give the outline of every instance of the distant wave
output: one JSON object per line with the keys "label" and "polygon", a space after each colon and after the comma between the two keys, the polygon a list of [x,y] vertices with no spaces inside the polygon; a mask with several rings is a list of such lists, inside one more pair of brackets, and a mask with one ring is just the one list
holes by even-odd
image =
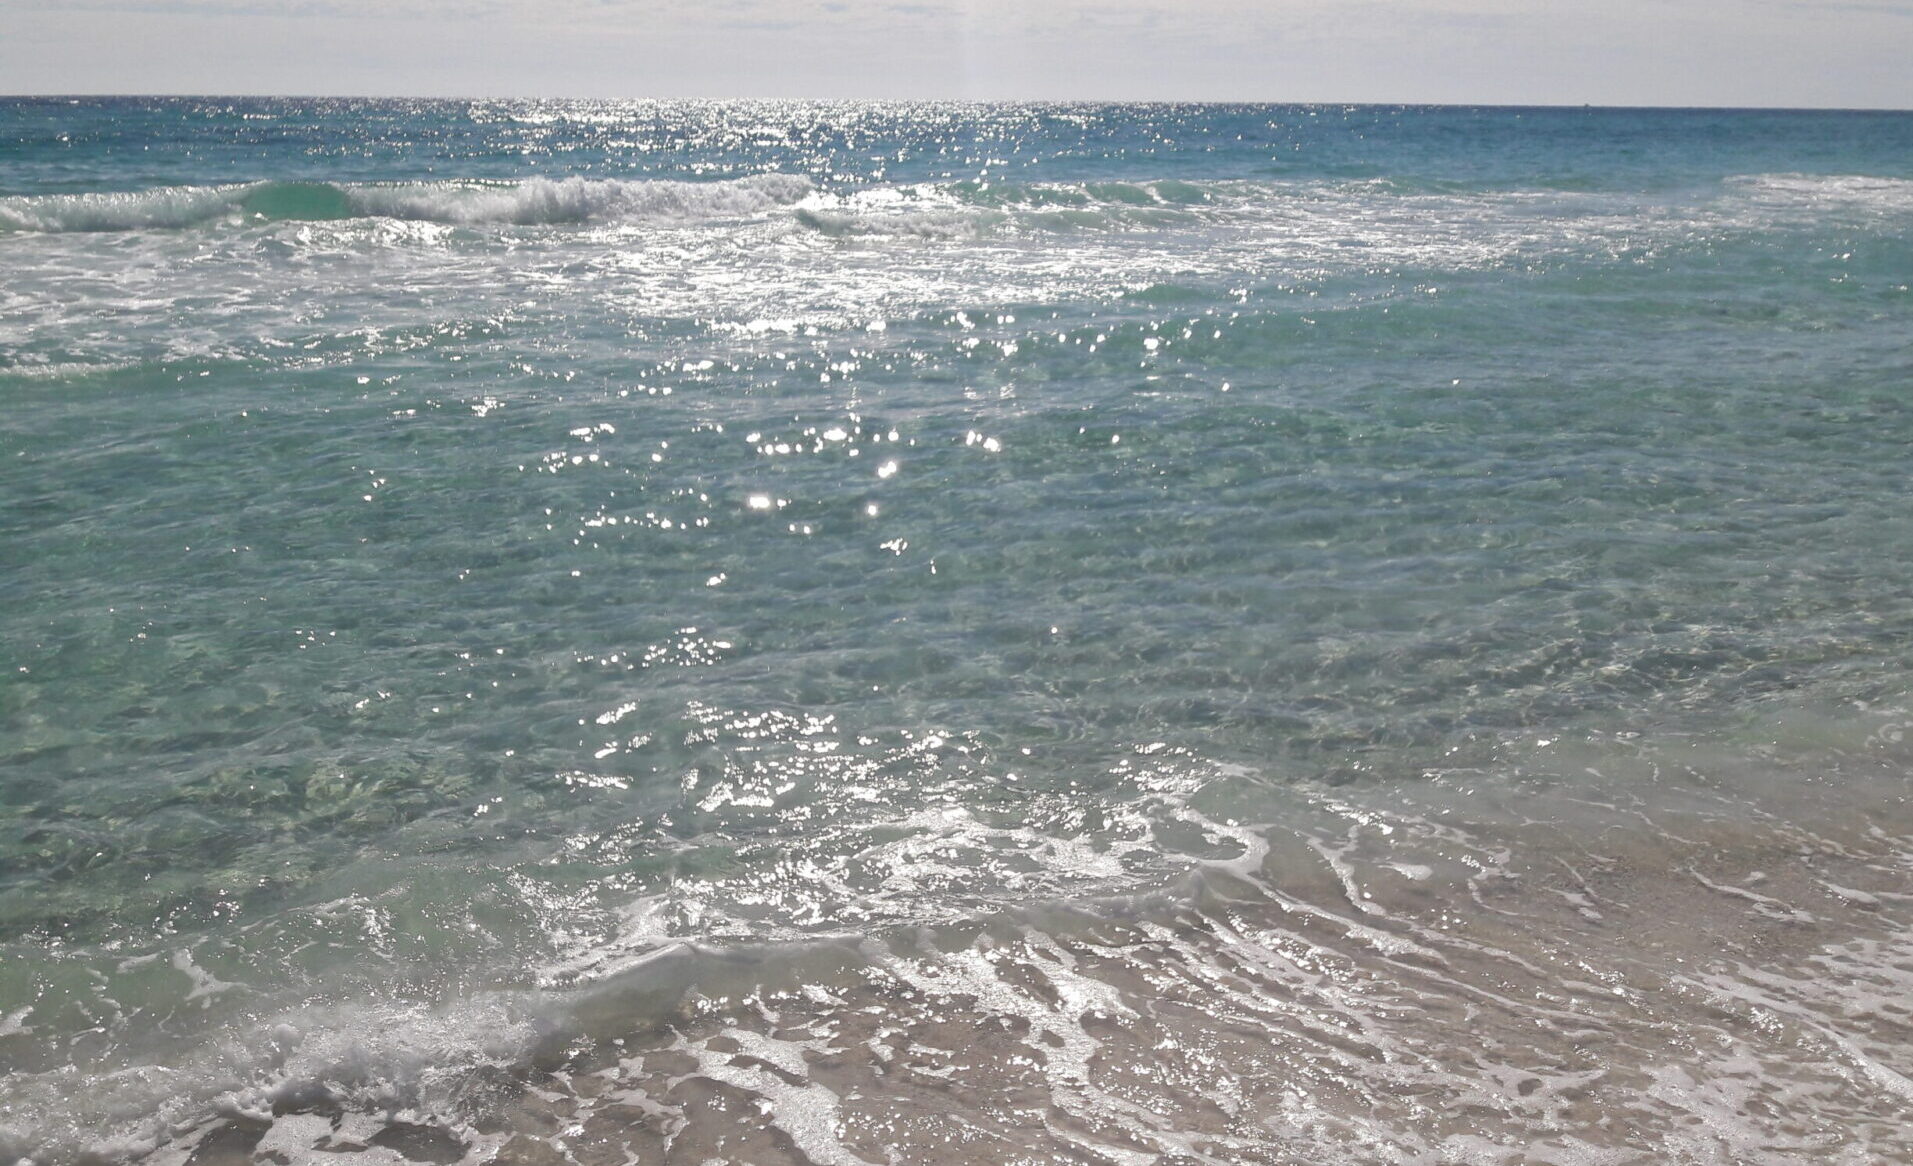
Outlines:
{"label": "distant wave", "polygon": [[1841,207],[1889,212],[1903,212],[1913,208],[1913,180],[1898,178],[1862,175],[1829,175],[1794,173],[1773,173],[1736,176],[1726,180],[1729,189],[1767,204],[1810,208]]}
{"label": "distant wave", "polygon": [[1223,214],[1242,205],[1253,184],[1227,181],[1194,182],[1162,181],[1015,183],[972,181],[873,187],[844,193],[817,193],[803,201],[795,216],[802,226],[829,236],[915,236],[934,239],[971,237],[999,230],[1074,231],[1160,225]]}
{"label": "distant wave", "polygon": [[1169,180],[1138,182],[1035,183],[1031,184],[964,182],[953,184],[948,188],[956,198],[967,203],[984,206],[1030,206],[1088,208],[1103,206],[1157,207],[1164,206],[1191,206],[1212,203],[1223,192],[1241,184],[1225,181],[1189,182]]}
{"label": "distant wave", "polygon": [[975,237],[1006,220],[1006,215],[953,209],[908,211],[847,211],[805,206],[797,209],[796,221],[806,228],[830,237],[875,236],[913,236],[928,239],[959,239]]}
{"label": "distant wave", "polygon": [[[1476,214],[1575,198],[1578,213],[1637,214],[1639,198],[1555,189],[1509,189],[1398,180],[1312,181],[1237,179],[1011,183],[969,181],[820,189],[803,175],[770,173],[707,182],[583,178],[352,184],[276,181],[210,186],[174,186],[135,191],[0,198],[0,233],[120,232],[181,229],[218,224],[383,219],[452,225],[538,226],[628,222],[689,223],[752,219],[781,212],[800,229],[836,238],[876,236],[958,240],[1003,233],[1067,233],[1160,228],[1186,224],[1289,224],[1326,218],[1374,229],[1378,212],[1414,206],[1418,213]],[[1749,174],[1723,180],[1728,200],[1768,212],[1837,208],[1852,212],[1897,214],[1913,207],[1913,181],[1853,175]]]}
{"label": "distant wave", "polygon": [[0,199],[0,229],[18,232],[103,232],[185,228],[224,220],[315,221],[376,217],[455,224],[553,224],[640,220],[690,220],[746,216],[798,202],[813,192],[812,183],[802,176],[770,173],[735,180],[707,182],[567,178],[562,180],[534,179],[508,183],[450,182],[391,184],[337,184],[313,182],[265,182],[216,186],[179,186],[132,192],[94,193]]}

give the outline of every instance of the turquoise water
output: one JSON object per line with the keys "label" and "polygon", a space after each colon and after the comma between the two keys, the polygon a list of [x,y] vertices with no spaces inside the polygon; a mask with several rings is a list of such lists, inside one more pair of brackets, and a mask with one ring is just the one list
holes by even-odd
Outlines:
{"label": "turquoise water", "polygon": [[354,1147],[387,1161],[1879,1161],[1907,1154],[1913,834],[1906,775],[1913,546],[1913,114],[1375,108],[125,100],[0,101],[0,1142],[0,1161],[301,1161]]}

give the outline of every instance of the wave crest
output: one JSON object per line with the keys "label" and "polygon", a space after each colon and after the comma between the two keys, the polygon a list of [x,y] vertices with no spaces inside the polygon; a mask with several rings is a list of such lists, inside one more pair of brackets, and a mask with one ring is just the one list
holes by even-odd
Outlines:
{"label": "wave crest", "polygon": [[1892,213],[1902,213],[1913,208],[1913,179],[1851,174],[1771,173],[1735,176],[1726,180],[1727,189],[1753,201],[1777,208],[1819,209],[1840,208]]}
{"label": "wave crest", "polygon": [[215,186],[177,186],[138,191],[0,198],[0,230],[37,233],[92,232],[181,229],[226,220],[305,221],[376,217],[466,225],[487,224],[529,225],[627,221],[694,220],[748,216],[796,203],[812,192],[812,183],[804,176],[768,173],[738,179],[707,182],[568,178],[557,180],[538,178],[509,183],[447,182],[360,185],[305,182],[264,182]]}

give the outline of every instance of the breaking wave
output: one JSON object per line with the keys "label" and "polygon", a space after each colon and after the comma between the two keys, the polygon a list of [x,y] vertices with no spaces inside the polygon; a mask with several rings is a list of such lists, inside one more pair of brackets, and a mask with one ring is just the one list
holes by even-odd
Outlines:
{"label": "breaking wave", "polygon": [[495,182],[459,180],[423,183],[363,184],[280,181],[0,199],[0,231],[39,233],[175,230],[218,223],[300,222],[379,218],[458,225],[539,225],[735,219],[794,206],[799,224],[828,235],[896,234],[948,237],[974,236],[1005,224],[1060,230],[1154,224],[1243,202],[1239,183],[1119,182],[1027,184],[972,182],[878,187],[823,193],[805,176],[772,172],[739,179],[709,182],[569,178]]}
{"label": "breaking wave", "polygon": [[[1491,190],[1458,184],[1322,183],[1251,180],[1023,183],[973,181],[820,189],[806,176],[773,172],[717,182],[580,178],[351,184],[287,181],[0,198],[0,233],[114,232],[181,229],[220,223],[329,221],[374,218],[454,225],[539,225],[736,220],[788,209],[799,226],[829,237],[914,236],[932,239],[974,238],[1004,230],[1046,233],[1164,227],[1184,223],[1292,220],[1360,205],[1370,215],[1378,192],[1419,214],[1520,209],[1561,197],[1561,192]],[[1874,213],[1900,213],[1913,203],[1913,182],[1892,178],[1753,173],[1724,179],[1722,211],[1744,203],[1767,213],[1838,208]],[[1641,210],[1634,200],[1623,199],[1606,210],[1623,214]]]}
{"label": "breaking wave", "polygon": [[[1800,721],[1848,740],[1835,800],[1803,778],[1826,763],[1782,728],[1779,755],[1748,758],[1732,748],[1631,744],[1604,736],[1507,744],[1495,765],[1527,776],[1506,784],[1471,766],[1408,788],[1276,784],[1243,767],[1188,760],[1233,812],[1259,801],[1266,821],[1244,827],[1175,806],[1202,858],[1165,883],[1086,895],[1035,896],[941,919],[758,940],[628,935],[549,981],[437,1000],[319,1001],[284,1012],[245,1007],[243,986],[219,980],[182,951],[169,964],[230,1015],[223,1036],[179,1058],[100,1075],[69,1066],[16,1075],[0,1160],[194,1162],[388,1150],[381,1162],[518,1162],[562,1120],[581,1144],[601,1144],[632,1160],[710,1160],[707,1147],[747,1138],[794,1145],[812,1162],[931,1161],[930,1150],[972,1128],[1028,1160],[1181,1161],[1516,1161],[1508,1146],[1552,1145],[1549,1161],[1589,1166],[1618,1160],[1615,1146],[1552,1135],[1584,1108],[1627,1115],[1630,1143],[1667,1162],[1790,1159],[1824,1147],[1879,1161],[1904,1156],[1908,969],[1904,722],[1888,711],[1862,745],[1847,722]],[[946,1102],[909,1127],[890,1115],[926,1090]],[[1710,780],[1667,785],[1662,764],[1675,756]],[[1845,1131],[1834,1145],[1796,1116],[1802,1110]],[[1607,775],[1547,792],[1546,772]],[[24,1034],[37,1016],[0,1017]],[[1003,1148],[965,1160],[1016,1161]]]}
{"label": "breaking wave", "polygon": [[1913,180],[1869,175],[1829,175],[1794,173],[1738,175],[1727,180],[1726,187],[1731,193],[1758,203],[1779,208],[1818,210],[1833,208],[1848,208],[1887,213],[1903,213],[1913,208]]}
{"label": "breaking wave", "polygon": [[798,202],[812,192],[812,184],[803,176],[769,173],[740,179],[706,182],[565,179],[531,179],[512,183],[450,182],[351,185],[316,182],[274,182],[0,199],[0,230],[27,232],[103,232],[183,228],[223,221],[315,221],[379,217],[460,225],[486,223],[524,225],[746,217]]}

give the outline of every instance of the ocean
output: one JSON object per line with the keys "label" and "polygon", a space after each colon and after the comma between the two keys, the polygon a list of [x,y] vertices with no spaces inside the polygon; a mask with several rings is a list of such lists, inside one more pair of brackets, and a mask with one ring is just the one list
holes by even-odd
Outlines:
{"label": "ocean", "polygon": [[1913,113],[1544,108],[160,99],[0,100],[0,1164],[695,1164],[1868,1164],[1913,1159]]}

